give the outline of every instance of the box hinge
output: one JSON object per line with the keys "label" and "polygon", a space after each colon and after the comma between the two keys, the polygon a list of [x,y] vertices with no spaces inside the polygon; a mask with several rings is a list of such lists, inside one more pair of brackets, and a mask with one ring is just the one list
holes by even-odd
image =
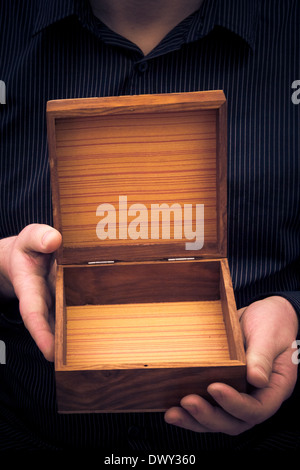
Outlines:
{"label": "box hinge", "polygon": [[[118,263],[118,260],[101,260],[97,261],[90,261],[86,264],[90,265],[107,264],[111,264]],[[173,257],[171,258],[167,258],[167,261],[186,261],[195,260],[198,258],[194,257]],[[159,261],[161,260],[157,260],[155,261]]]}
{"label": "box hinge", "polygon": [[100,261],[92,261],[88,262],[89,265],[100,264],[112,264],[116,261],[112,260],[104,260]]}

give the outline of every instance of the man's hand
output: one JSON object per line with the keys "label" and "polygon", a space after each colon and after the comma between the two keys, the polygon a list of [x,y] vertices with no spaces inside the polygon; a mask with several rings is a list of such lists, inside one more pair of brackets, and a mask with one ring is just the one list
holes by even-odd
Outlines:
{"label": "man's hand", "polygon": [[298,330],[298,322],[296,314],[291,304],[282,297],[274,296],[256,302],[239,311],[240,319],[245,342],[247,367],[247,380],[254,388],[250,394],[240,393],[231,387],[221,383],[214,383],[208,386],[208,392],[220,406],[212,405],[198,395],[191,395],[184,397],[181,401],[181,407],[175,407],[168,410],[165,415],[166,422],[198,432],[220,432],[232,435],[239,434],[262,422],[272,416],[292,393],[297,379],[297,367],[292,360],[292,344],[296,337]]}
{"label": "man's hand", "polygon": [[24,228],[18,236],[2,239],[0,243],[0,276],[1,294],[7,297],[17,296],[19,300],[20,313],[25,325],[41,351],[49,361],[54,361],[54,324],[52,312],[54,291],[55,268],[53,254],[59,247],[61,243],[61,234],[49,225],[33,224]]}

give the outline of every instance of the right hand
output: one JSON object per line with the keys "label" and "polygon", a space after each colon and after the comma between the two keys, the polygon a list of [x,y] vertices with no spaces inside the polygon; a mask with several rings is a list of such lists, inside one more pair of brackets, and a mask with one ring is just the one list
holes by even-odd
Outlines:
{"label": "right hand", "polygon": [[1,296],[8,297],[17,297],[19,301],[19,309],[25,326],[47,360],[54,361],[54,327],[53,302],[55,290],[55,274],[56,268],[53,254],[61,244],[62,238],[60,233],[51,226],[40,224],[32,224],[25,227],[18,235],[0,240],[0,286]]}

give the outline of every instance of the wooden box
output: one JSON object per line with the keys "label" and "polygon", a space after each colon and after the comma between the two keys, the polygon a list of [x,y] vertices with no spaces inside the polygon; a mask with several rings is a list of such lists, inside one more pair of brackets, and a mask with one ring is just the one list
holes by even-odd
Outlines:
{"label": "wooden box", "polygon": [[47,118],[53,202],[54,226],[62,233],[63,243],[57,254],[55,360],[58,411],[63,413],[139,411],[163,411],[179,402],[187,394],[196,393],[206,397],[208,384],[215,381],[227,382],[243,392],[246,385],[245,355],[226,255],[227,247],[227,158],[226,100],[222,91],[199,92],[48,101]]}

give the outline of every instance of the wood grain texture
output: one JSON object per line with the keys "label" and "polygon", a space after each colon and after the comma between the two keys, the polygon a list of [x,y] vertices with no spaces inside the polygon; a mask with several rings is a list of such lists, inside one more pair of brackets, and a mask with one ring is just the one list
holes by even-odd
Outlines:
{"label": "wood grain texture", "polygon": [[69,369],[124,369],[148,367],[154,368],[180,367],[212,362],[229,359],[227,338],[220,301],[208,302],[172,302],[143,304],[67,307],[67,355],[66,362]]}
{"label": "wood grain texture", "polygon": [[52,100],[47,103],[47,114],[51,117],[60,118],[81,116],[94,116],[112,114],[128,114],[128,110],[134,112],[142,107],[145,113],[152,112],[154,108],[157,112],[180,111],[184,108],[193,109],[199,109],[199,102],[202,109],[217,109],[223,106],[225,101],[224,91],[220,90],[210,90],[208,91],[176,93],[154,94],[140,95],[118,96],[116,100],[114,97],[101,97],[102,108],[99,111],[99,98],[95,97],[89,98],[84,98]]}
{"label": "wood grain texture", "polygon": [[56,282],[55,309],[55,362],[56,368],[62,367],[66,362],[66,349],[67,345],[66,336],[66,302],[65,298],[64,277],[64,270],[62,266],[57,266],[56,275]]}
{"label": "wood grain texture", "polygon": [[241,361],[242,363],[246,363],[246,358],[244,346],[244,342],[238,316],[237,310],[229,267],[227,258],[220,260],[220,296],[227,338],[230,357],[232,359]]}
{"label": "wood grain texture", "polygon": [[89,370],[60,371],[56,372],[57,380],[57,395],[58,409],[59,413],[120,412],[163,412],[171,406],[179,406],[182,398],[186,395],[196,393],[212,402],[207,392],[207,386],[212,382],[221,381],[235,388],[241,392],[245,392],[247,388],[245,377],[245,365],[237,361],[233,361],[229,364],[206,367],[195,367],[156,369],[145,368],[141,369],[115,370]]}
{"label": "wood grain texture", "polygon": [[[205,204],[205,239],[209,243],[216,243],[217,230],[216,221],[216,167],[215,114],[212,110],[210,116],[188,113],[177,113],[155,115],[109,116],[102,118],[62,120],[57,123],[56,130],[58,178],[60,182],[60,198],[63,240],[64,246],[80,247],[116,245],[132,245],[148,243],[157,244],[169,243],[174,237],[174,227],[178,227],[184,240],[183,219],[184,204],[191,204],[196,210],[196,204]],[[100,204],[110,204],[115,209],[117,226],[116,237],[99,240],[96,233],[96,227],[101,218],[96,216],[96,210]],[[159,220],[159,239],[151,238],[155,222],[151,212],[153,205],[164,205],[171,207],[176,204],[179,209],[178,213],[179,217],[170,223],[170,238],[163,239],[163,222]],[[144,229],[141,233],[142,238],[132,239],[127,229],[139,214],[127,215],[133,203],[146,208]],[[120,196],[126,200],[126,210],[120,209]],[[120,238],[125,228],[126,238]],[[185,219],[184,223],[196,223]]]}
{"label": "wood grain texture", "polygon": [[220,298],[219,284],[220,280],[220,260],[191,260],[187,261],[159,261],[137,262],[81,266],[64,266],[64,286],[66,301],[68,306],[111,304],[144,303],[159,302],[216,300]]}

